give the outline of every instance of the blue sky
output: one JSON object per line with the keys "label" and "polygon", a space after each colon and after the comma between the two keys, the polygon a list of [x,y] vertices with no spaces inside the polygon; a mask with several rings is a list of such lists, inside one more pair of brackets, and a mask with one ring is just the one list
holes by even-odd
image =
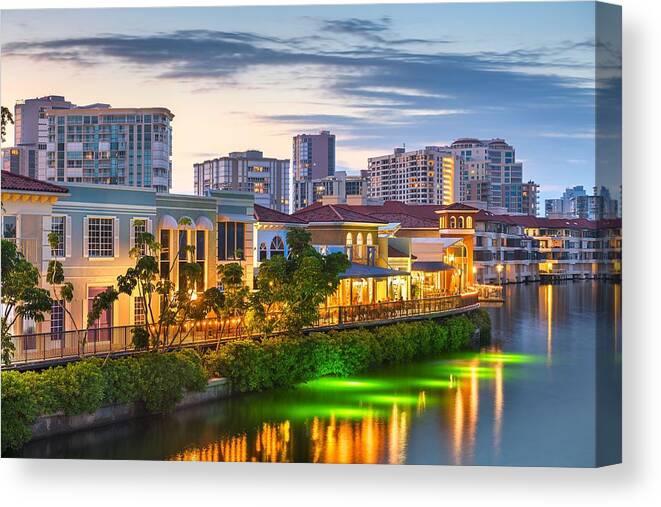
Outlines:
{"label": "blue sky", "polygon": [[408,149],[450,142],[457,137],[502,137],[514,144],[524,167],[524,177],[542,184],[542,198],[558,196],[566,186],[594,184],[595,117],[594,98],[595,49],[594,4],[590,2],[564,3],[449,4],[62,10],[2,11],[2,102],[11,106],[16,99],[54,93],[80,104],[101,101],[117,106],[168,106],[174,113],[173,179],[176,192],[192,190],[192,162],[233,151],[256,148],[271,156],[291,158],[291,136],[299,132],[329,129],[337,134],[337,168],[365,169],[367,157],[384,154],[405,142]]}

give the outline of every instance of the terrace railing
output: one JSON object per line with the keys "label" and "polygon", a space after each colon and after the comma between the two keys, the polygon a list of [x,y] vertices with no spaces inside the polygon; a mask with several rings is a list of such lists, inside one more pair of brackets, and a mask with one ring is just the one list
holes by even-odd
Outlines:
{"label": "terrace railing", "polygon": [[[132,343],[132,330],[137,326],[115,326],[117,327],[99,328],[77,331],[73,330],[19,335],[12,338],[15,348],[12,364],[13,366],[55,363],[80,357],[95,356],[129,353],[136,351]],[[478,292],[472,292],[461,295],[360,305],[321,308],[317,321],[310,329],[325,329],[351,327],[356,325],[413,319],[428,316],[441,316],[471,309],[478,307]],[[241,338],[258,337],[242,327],[241,319],[236,318],[225,321],[221,327],[219,319],[212,318],[185,325],[183,331],[177,336],[173,328],[170,333],[164,333],[171,348],[199,345],[209,345]]]}

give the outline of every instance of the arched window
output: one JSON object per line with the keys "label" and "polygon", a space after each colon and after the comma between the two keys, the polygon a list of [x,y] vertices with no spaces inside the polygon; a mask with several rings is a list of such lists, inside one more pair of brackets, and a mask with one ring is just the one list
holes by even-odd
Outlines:
{"label": "arched window", "polygon": [[284,255],[284,250],[285,248],[284,243],[280,236],[275,236],[272,240],[270,246],[270,254],[271,258],[277,255]]}
{"label": "arched window", "polygon": [[442,216],[440,220],[441,228],[444,229],[446,228],[446,217],[444,216]]}
{"label": "arched window", "polygon": [[466,220],[466,228],[471,229],[473,228],[473,222],[472,217],[468,216]]}
{"label": "arched window", "polygon": [[356,244],[357,258],[362,259],[364,256],[364,251],[363,253],[364,248],[363,243],[363,234],[359,232],[356,237]]}
{"label": "arched window", "polygon": [[262,262],[268,259],[268,253],[267,246],[265,242],[261,242],[259,249],[259,261]]}
{"label": "arched window", "polygon": [[373,244],[373,238],[372,233],[368,233],[366,236],[366,245],[368,246],[372,246]]}
{"label": "arched window", "polygon": [[464,217],[462,216],[461,215],[458,219],[458,228],[460,229],[464,229],[464,225],[465,225],[464,221]]}
{"label": "arched window", "polygon": [[353,238],[351,232],[348,232],[346,236],[346,254],[349,260],[353,260]]}
{"label": "arched window", "polygon": [[456,218],[455,216],[451,216],[449,221],[450,227],[451,228],[456,228]]}

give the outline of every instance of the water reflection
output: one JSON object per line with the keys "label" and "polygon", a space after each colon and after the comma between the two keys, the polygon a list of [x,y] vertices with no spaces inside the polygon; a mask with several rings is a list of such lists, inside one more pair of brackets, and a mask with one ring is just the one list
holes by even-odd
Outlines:
{"label": "water reflection", "polygon": [[[610,405],[619,403],[621,332],[621,290],[619,285],[587,281],[548,286],[524,285],[506,287],[506,305],[491,309],[493,346],[488,349],[436,360],[382,369],[352,378],[325,378],[290,389],[237,397],[159,417],[147,418],[79,433],[32,442],[20,454],[25,457],[339,463],[492,464],[527,466],[593,466],[596,454],[595,421],[609,421],[609,432],[601,431],[613,442],[619,434],[619,419],[612,416]],[[599,405],[595,401],[595,392],[602,393]]]}
{"label": "water reflection", "polygon": [[[477,353],[462,354],[443,360],[418,365],[419,376],[402,376],[395,382],[377,378],[325,378],[299,386],[298,391],[305,395],[307,403],[299,403],[289,411],[289,418],[276,422],[264,422],[252,431],[235,435],[227,434],[215,441],[199,446],[193,446],[166,458],[172,460],[195,461],[236,461],[291,462],[304,449],[307,461],[315,463],[377,463],[402,464],[407,462],[407,446],[413,421],[423,419],[430,408],[442,407],[443,420],[451,429],[449,435],[454,465],[470,462],[475,450],[480,408],[481,383],[493,383],[494,425],[494,447],[500,447],[500,428],[504,404],[503,387],[505,364],[520,365],[536,361],[532,356],[504,353],[497,347]],[[324,405],[321,398],[330,394],[333,399]],[[297,433],[291,429],[294,425],[302,429]]]}

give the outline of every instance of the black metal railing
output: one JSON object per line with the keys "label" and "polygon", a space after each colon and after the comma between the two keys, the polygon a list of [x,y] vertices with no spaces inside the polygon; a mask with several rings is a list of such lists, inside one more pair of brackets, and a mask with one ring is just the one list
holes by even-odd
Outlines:
{"label": "black metal railing", "polygon": [[[15,348],[12,361],[13,365],[53,362],[79,357],[127,353],[135,351],[132,341],[132,330],[137,326],[118,326],[85,330],[73,330],[17,335],[12,338]],[[364,323],[403,320],[424,316],[437,316],[463,309],[469,309],[478,306],[478,292],[472,292],[461,295],[377,303],[373,304],[321,308],[316,323],[310,329],[340,328]],[[224,319],[209,318],[199,322],[186,324],[181,328],[172,327],[159,335],[165,337],[167,346],[171,348],[194,345],[206,345],[241,338],[256,336],[243,326],[242,318]]]}

